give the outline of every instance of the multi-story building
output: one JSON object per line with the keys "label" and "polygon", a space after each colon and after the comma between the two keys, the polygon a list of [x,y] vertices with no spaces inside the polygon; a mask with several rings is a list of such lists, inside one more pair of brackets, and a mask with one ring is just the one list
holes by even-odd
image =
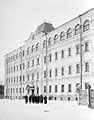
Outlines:
{"label": "multi-story building", "polygon": [[[82,89],[86,89],[86,83],[90,84],[93,89],[94,87],[94,9],[92,9],[88,11],[71,20],[56,28],[54,28],[52,24],[48,23],[44,23],[38,26],[35,32],[30,34],[29,38],[24,43],[24,45],[15,50],[10,53],[6,54],[5,59],[5,95],[9,98],[20,98],[26,94],[28,93],[32,94],[34,91],[34,94],[43,94],[43,95],[47,94],[50,98],[66,100],[76,100],[77,98],[77,94],[76,89],[78,85],[80,85]],[[30,92],[29,92],[28,86],[32,87]]]}

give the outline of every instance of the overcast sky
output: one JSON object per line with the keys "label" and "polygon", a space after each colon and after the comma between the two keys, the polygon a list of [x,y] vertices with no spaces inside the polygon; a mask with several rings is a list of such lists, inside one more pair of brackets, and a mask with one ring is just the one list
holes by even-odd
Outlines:
{"label": "overcast sky", "polygon": [[29,37],[30,32],[34,32],[37,26],[44,22],[48,22],[52,23],[54,27],[56,27],[79,15],[80,14],[92,8],[94,8],[94,0],[0,0],[0,74],[0,79],[4,80],[3,79],[4,67],[3,68],[4,62],[4,55],[14,49],[21,45],[21,43]]}

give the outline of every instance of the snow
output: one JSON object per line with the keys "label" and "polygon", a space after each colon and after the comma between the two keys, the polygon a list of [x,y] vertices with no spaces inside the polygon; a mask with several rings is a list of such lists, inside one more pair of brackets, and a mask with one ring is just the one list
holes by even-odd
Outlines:
{"label": "snow", "polygon": [[78,105],[77,102],[73,101],[49,101],[48,104],[44,105],[46,104],[31,104],[33,103],[29,104],[30,103],[26,104],[25,104],[23,100],[0,100],[0,120],[94,120],[94,109],[91,109],[86,106]]}

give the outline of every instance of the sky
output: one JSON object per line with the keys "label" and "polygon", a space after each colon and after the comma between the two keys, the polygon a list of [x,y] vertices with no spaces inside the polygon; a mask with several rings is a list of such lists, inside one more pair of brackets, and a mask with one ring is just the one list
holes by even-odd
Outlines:
{"label": "sky", "polygon": [[30,33],[35,31],[38,25],[39,25],[44,22],[48,22],[52,23],[54,27],[57,27],[77,16],[92,8],[94,8],[94,0],[0,0],[0,81],[3,81],[4,83],[4,55],[9,52],[17,48],[29,37]]}

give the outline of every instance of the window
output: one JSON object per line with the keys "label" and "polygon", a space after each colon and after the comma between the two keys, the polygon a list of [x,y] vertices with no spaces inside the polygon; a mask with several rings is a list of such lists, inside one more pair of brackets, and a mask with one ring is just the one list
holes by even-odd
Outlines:
{"label": "window", "polygon": [[39,58],[37,58],[37,65],[39,65]]}
{"label": "window", "polygon": [[46,86],[44,86],[44,93],[46,93]]}
{"label": "window", "polygon": [[18,93],[18,88],[16,88],[16,93]]}
{"label": "window", "polygon": [[84,24],[83,25],[83,32],[88,31],[90,28],[90,24],[89,20],[85,20]]}
{"label": "window", "polygon": [[68,92],[72,92],[72,89],[71,84],[68,84]]}
{"label": "window", "polygon": [[43,43],[43,48],[46,48],[46,40],[44,40]]}
{"label": "window", "polygon": [[32,60],[32,68],[34,65],[34,60]]}
{"label": "window", "polygon": [[67,31],[67,38],[73,37],[72,36],[72,29],[70,27]]}
{"label": "window", "polygon": [[52,56],[53,55],[49,54],[49,59],[50,63],[52,60]]}
{"label": "window", "polygon": [[61,85],[61,92],[64,92],[64,85]]}
{"label": "window", "polygon": [[61,70],[61,74],[63,77],[64,73],[64,67],[62,67]]}
{"label": "window", "polygon": [[72,68],[73,67],[69,66],[69,74],[72,74]]}
{"label": "window", "polygon": [[58,76],[58,72],[56,67],[55,72],[55,77]]}
{"label": "window", "polygon": [[23,83],[25,80],[25,76],[23,74]]}
{"label": "window", "polygon": [[51,92],[52,88],[51,90],[52,86],[50,84],[49,89],[49,93],[51,93]]}
{"label": "window", "polygon": [[44,63],[46,63],[46,56],[44,56]]}
{"label": "window", "polygon": [[32,73],[32,80],[34,80],[34,73]]}
{"label": "window", "polygon": [[39,43],[37,43],[36,46],[36,51],[38,51],[39,47]]}
{"label": "window", "polygon": [[80,54],[80,46],[78,45],[76,45],[76,54]]}
{"label": "window", "polygon": [[64,58],[64,50],[62,50],[61,54],[61,58]]}
{"label": "window", "polygon": [[20,71],[22,67],[22,66],[20,63]]}
{"label": "window", "polygon": [[75,35],[79,34],[80,32],[80,25],[78,23],[75,27]]}
{"label": "window", "polygon": [[59,59],[58,58],[58,54],[59,53],[55,52],[55,60]]}
{"label": "window", "polygon": [[31,67],[30,66],[30,61],[28,61],[27,64],[27,68]]}
{"label": "window", "polygon": [[25,63],[23,63],[23,69],[25,69]]}
{"label": "window", "polygon": [[19,88],[19,93],[21,93],[21,88]]}
{"label": "window", "polygon": [[51,36],[48,40],[48,46],[51,46]]}
{"label": "window", "polygon": [[44,78],[46,78],[46,71],[44,71]]}
{"label": "window", "polygon": [[55,92],[58,92],[58,87],[59,86],[55,85]]}
{"label": "window", "polygon": [[27,79],[29,82],[30,78],[29,80],[30,76],[28,75],[27,74]]}
{"label": "window", "polygon": [[15,71],[15,65],[14,67],[14,73]]}
{"label": "window", "polygon": [[20,75],[20,83],[22,78]]}
{"label": "window", "polygon": [[76,67],[76,73],[80,73],[80,64],[77,64]]}
{"label": "window", "polygon": [[89,43],[87,42],[85,42],[85,52],[88,52],[89,50]]}
{"label": "window", "polygon": [[68,48],[68,56],[71,56],[71,48]]}
{"label": "window", "polygon": [[63,32],[61,32],[60,35],[60,41],[62,41],[65,37],[65,33]]}
{"label": "window", "polygon": [[56,34],[55,33],[54,40],[54,44],[56,44],[56,40],[58,39],[58,35]]}
{"label": "window", "polygon": [[31,54],[30,53],[30,47],[28,47],[27,50],[27,55]]}
{"label": "window", "polygon": [[49,70],[49,77],[52,77],[52,70]]}
{"label": "window", "polygon": [[87,61],[85,64],[85,72],[89,72],[89,63]]}
{"label": "window", "polygon": [[37,72],[37,79],[39,79],[39,72]]}
{"label": "window", "polygon": [[32,45],[31,51],[33,54],[34,50],[34,45]]}

